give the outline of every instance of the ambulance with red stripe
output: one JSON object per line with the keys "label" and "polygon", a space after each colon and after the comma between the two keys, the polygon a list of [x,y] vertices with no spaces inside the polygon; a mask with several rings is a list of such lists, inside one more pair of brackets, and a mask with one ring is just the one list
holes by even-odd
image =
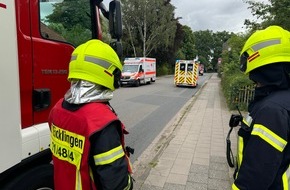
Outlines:
{"label": "ambulance with red stripe", "polygon": [[149,84],[156,81],[156,59],[154,58],[141,57],[137,57],[135,58],[125,58],[124,63],[123,69],[120,82],[121,86],[126,85],[130,85],[138,87],[141,84]]}
{"label": "ambulance with red stripe", "polygon": [[44,189],[53,189],[53,171],[51,151],[49,150],[50,138],[50,131],[47,121],[49,113],[52,107],[65,93],[69,86],[67,79],[68,70],[71,54],[76,46],[90,39],[102,39],[100,23],[101,19],[108,20],[114,48],[120,53],[121,48],[120,38],[122,34],[121,11],[120,2],[116,0],[108,1],[109,11],[101,0],[0,0],[0,55],[1,59],[0,70],[0,130],[0,189],[6,190],[23,189],[27,190]]}
{"label": "ambulance with red stripe", "polygon": [[192,87],[196,87],[198,85],[199,69],[199,65],[197,61],[193,60],[176,60],[175,66],[174,83],[177,87],[182,86]]}

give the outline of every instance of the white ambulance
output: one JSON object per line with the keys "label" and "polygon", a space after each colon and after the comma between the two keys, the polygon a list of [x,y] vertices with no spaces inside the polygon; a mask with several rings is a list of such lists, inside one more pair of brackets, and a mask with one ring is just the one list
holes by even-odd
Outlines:
{"label": "white ambulance", "polygon": [[121,86],[126,85],[136,86],[137,87],[141,85],[139,84],[150,84],[151,82],[155,82],[156,78],[156,59],[154,58],[141,57],[137,57],[135,58],[125,58],[121,77],[120,82]]}

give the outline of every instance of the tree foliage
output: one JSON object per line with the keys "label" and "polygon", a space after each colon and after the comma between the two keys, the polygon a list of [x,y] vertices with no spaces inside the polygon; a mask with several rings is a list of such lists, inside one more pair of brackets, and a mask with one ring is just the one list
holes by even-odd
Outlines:
{"label": "tree foliage", "polygon": [[221,31],[223,32],[219,32],[213,33],[213,43],[211,47],[213,51],[212,59],[211,63],[214,69],[216,69],[219,58],[221,58],[222,53],[223,51],[224,45],[233,34],[226,31]]}
{"label": "tree foliage", "polygon": [[186,59],[185,56],[184,52],[182,51],[182,47],[184,43],[184,39],[187,34],[186,33],[183,29],[183,26],[180,24],[178,19],[175,20],[177,21],[176,28],[175,36],[174,40],[173,45],[170,46],[166,48],[162,47],[164,46],[159,46],[157,49],[152,52],[150,56],[155,57],[157,60],[158,61],[157,68],[161,67],[162,68],[168,67],[167,71],[169,72],[166,74],[171,74],[174,72],[175,66],[174,67],[176,59]]}
{"label": "tree foliage", "polygon": [[252,14],[256,19],[257,20],[251,20],[247,19],[245,20],[245,24],[248,28],[253,30],[266,28],[267,26],[272,25],[278,25],[288,30],[290,29],[289,10],[290,12],[290,1],[288,0],[269,0],[266,2],[258,2],[254,0],[246,0],[247,5],[248,4]]}
{"label": "tree foliage", "polygon": [[249,36],[245,35],[242,35],[232,34],[230,38],[224,43],[222,53],[222,69],[224,74],[229,75],[233,75],[231,74],[241,73],[239,67],[240,67],[239,62],[239,60],[240,52],[246,39]]}
{"label": "tree foliage", "polygon": [[209,30],[204,30],[206,31],[198,31],[194,32],[194,34],[196,41],[196,48],[198,52],[198,55],[201,56],[206,57],[204,58],[209,58],[210,55],[212,55],[211,50],[213,48],[212,45],[214,44],[213,37],[213,32]]}
{"label": "tree foliage", "polygon": [[88,3],[87,0],[71,0],[69,1],[62,1],[64,2],[54,4],[54,10],[53,14],[52,14],[47,17],[48,21],[53,22],[62,23],[65,29],[66,28],[72,28],[76,25],[81,23],[83,27],[87,29],[91,29],[91,23],[89,18],[90,16],[90,8]]}
{"label": "tree foliage", "polygon": [[245,111],[247,107],[248,102],[244,101],[238,101],[240,97],[239,92],[240,94],[240,89],[244,89],[247,85],[248,89],[250,89],[253,83],[248,79],[248,76],[243,74],[240,70],[239,56],[242,48],[246,39],[248,38],[248,34],[231,34],[231,37],[225,42],[223,46],[222,57],[222,63],[219,69],[219,73],[221,77],[221,82],[223,91],[229,107],[231,109],[236,109],[237,104],[240,110]]}
{"label": "tree foliage", "polygon": [[91,25],[90,12],[90,8],[89,4],[87,0],[71,0],[69,1],[61,1],[63,2],[53,4],[53,13],[47,16],[43,22],[48,23],[48,27],[59,33],[63,37],[69,42],[76,46],[92,38]]}
{"label": "tree foliage", "polygon": [[195,40],[195,48],[197,51],[197,53],[201,62],[206,65],[207,70],[216,70],[218,59],[221,57],[223,45],[230,37],[231,35],[230,33],[225,31],[221,32],[219,32],[213,33],[215,32],[208,30],[204,30],[206,31],[196,31],[194,32]]}
{"label": "tree foliage", "polygon": [[170,3],[170,1],[156,0],[152,1],[146,0],[122,0],[123,10],[123,16],[124,32],[127,35],[123,39],[125,46],[127,54],[131,54],[133,56],[149,56],[152,51],[162,46],[165,49],[173,45],[174,41],[175,34],[176,28],[176,19],[174,19],[174,7]]}
{"label": "tree foliage", "polygon": [[[183,39],[179,50],[179,56],[180,56],[183,58],[181,59],[192,60],[197,56],[197,50],[195,48],[195,37],[190,27],[186,26],[183,26],[182,29],[184,33]],[[178,58],[180,57],[175,57]]]}

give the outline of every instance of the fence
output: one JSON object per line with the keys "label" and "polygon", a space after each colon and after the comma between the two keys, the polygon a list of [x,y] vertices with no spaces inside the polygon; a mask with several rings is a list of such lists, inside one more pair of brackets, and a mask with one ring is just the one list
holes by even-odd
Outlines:
{"label": "fence", "polygon": [[233,109],[235,109],[236,106],[240,106],[238,107],[242,110],[246,110],[249,103],[254,97],[254,86],[252,85],[248,85],[250,86],[245,86],[238,89],[236,92],[232,93],[231,98],[232,101],[231,102],[232,106],[230,107]]}

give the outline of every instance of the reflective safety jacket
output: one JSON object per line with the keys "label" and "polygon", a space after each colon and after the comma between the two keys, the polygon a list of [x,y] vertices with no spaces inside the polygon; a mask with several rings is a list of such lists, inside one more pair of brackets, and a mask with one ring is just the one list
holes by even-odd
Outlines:
{"label": "reflective safety jacket", "polygon": [[237,168],[235,175],[235,180],[232,186],[232,190],[286,190],[290,189],[290,170],[289,166],[290,162],[290,148],[288,142],[290,138],[290,90],[280,91],[274,92],[255,103],[248,116],[242,122],[241,127],[238,132]]}
{"label": "reflective safety jacket", "polygon": [[[63,99],[61,99],[52,110],[49,117],[49,122],[51,130],[51,142],[50,147],[53,157],[55,190],[86,190],[97,189],[97,184],[95,184],[92,168],[89,163],[91,159],[90,157],[93,157],[93,163],[97,166],[109,165],[121,159],[126,159],[127,171],[119,175],[127,175],[125,184],[129,185],[119,189],[130,189],[131,177],[130,178],[131,168],[124,146],[124,131],[125,133],[124,125],[119,121],[117,117],[108,105],[103,103],[91,103],[85,104],[79,109],[72,111],[62,108]],[[92,146],[99,146],[97,145],[91,145],[90,137],[107,127],[112,122],[119,123],[120,138],[121,141],[119,145],[103,153],[96,155],[90,155]]]}

